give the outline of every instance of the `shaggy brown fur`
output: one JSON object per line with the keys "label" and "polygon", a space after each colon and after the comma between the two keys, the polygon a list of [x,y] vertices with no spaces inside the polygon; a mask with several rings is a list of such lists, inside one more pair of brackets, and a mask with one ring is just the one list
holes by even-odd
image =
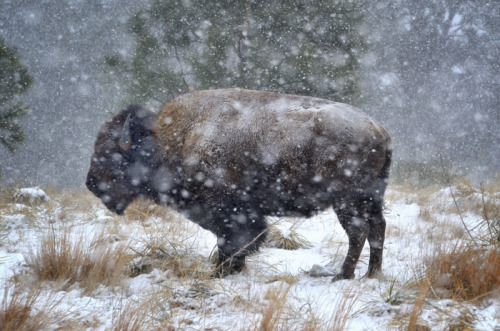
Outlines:
{"label": "shaggy brown fur", "polygon": [[[112,210],[122,212],[135,197],[145,194],[160,203],[169,204],[203,227],[217,234],[220,253],[219,270],[222,275],[240,271],[244,264],[245,256],[259,247],[265,236],[267,215],[309,216],[332,205],[349,237],[349,251],[341,271],[335,279],[351,278],[365,240],[369,240],[371,253],[368,273],[370,277],[381,268],[385,223],[382,214],[382,205],[391,159],[390,136],[380,124],[352,106],[316,98],[236,89],[191,92],[168,102],[158,118],[142,109],[132,107],[117,115],[111,123],[117,122],[116,128],[108,122],[96,143],[96,153],[92,160],[107,159],[102,146],[116,159],[125,160],[121,165],[99,162],[91,164],[87,186]],[[118,137],[123,137],[123,132],[129,133],[132,143],[130,150],[119,150]],[[125,122],[128,117],[129,128],[119,129]],[[143,115],[135,116],[139,110]]]}
{"label": "shaggy brown fur", "polygon": [[321,176],[325,181],[335,182],[334,191],[352,190],[352,185],[375,181],[386,161],[386,152],[390,136],[382,126],[357,109],[347,105],[315,98],[235,89],[195,92],[176,98],[166,105],[154,127],[154,133],[161,146],[167,146],[165,158],[177,153],[183,161],[183,169],[193,177],[199,171],[208,172],[209,177],[218,180],[215,184],[227,187],[239,184],[244,175],[243,170],[249,167],[264,168],[276,167],[288,174],[283,185],[290,186],[299,183],[311,182],[315,176]]}

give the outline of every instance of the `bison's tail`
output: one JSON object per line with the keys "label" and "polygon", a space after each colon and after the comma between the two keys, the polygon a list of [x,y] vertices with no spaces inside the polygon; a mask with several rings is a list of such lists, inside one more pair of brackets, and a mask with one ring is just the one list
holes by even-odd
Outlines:
{"label": "bison's tail", "polygon": [[383,179],[386,183],[387,185],[390,172],[390,169],[392,161],[392,144],[390,138],[387,140],[386,153],[386,159],[378,178]]}
{"label": "bison's tail", "polygon": [[387,141],[385,162],[375,182],[370,191],[370,197],[379,203],[382,204],[389,178],[390,170],[392,159],[392,150],[390,138]]}

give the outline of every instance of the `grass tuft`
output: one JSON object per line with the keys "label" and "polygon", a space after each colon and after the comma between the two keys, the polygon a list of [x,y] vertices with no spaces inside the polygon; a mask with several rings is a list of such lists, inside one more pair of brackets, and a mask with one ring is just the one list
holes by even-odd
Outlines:
{"label": "grass tuft", "polygon": [[500,250],[497,246],[489,249],[469,245],[467,246],[458,246],[447,252],[440,252],[435,255],[427,265],[426,272],[426,277],[423,281],[430,283],[434,294],[439,297],[451,298],[456,300],[475,301],[487,297],[496,291],[500,289]]}
{"label": "grass tuft", "polygon": [[43,281],[55,281],[67,286],[77,283],[88,293],[93,292],[99,285],[110,286],[116,286],[120,284],[127,264],[131,257],[124,245],[88,245],[82,237],[72,238],[70,230],[65,227],[56,231],[52,229],[42,237],[39,247],[31,250],[25,254],[26,263],[38,280]]}
{"label": "grass tuft", "polygon": [[284,289],[282,285],[278,287],[272,287],[267,290],[264,296],[264,299],[268,300],[268,304],[264,309],[262,314],[262,318],[256,330],[262,331],[266,331],[277,330],[280,323],[282,319],[282,315],[285,308],[286,303],[288,294],[292,286],[285,287]]}
{"label": "grass tuft", "polygon": [[295,250],[303,248],[308,248],[313,245],[301,235],[292,228],[285,232],[280,231],[277,227],[273,225],[269,225],[268,232],[266,240],[266,246],[271,247],[289,250]]}
{"label": "grass tuft", "polygon": [[36,314],[33,314],[35,302],[36,302],[40,294],[40,290],[26,292],[22,292],[18,287],[5,287],[0,309],[0,330],[39,330],[46,322],[46,316],[40,312]]}
{"label": "grass tuft", "polygon": [[149,330],[153,329],[148,317],[148,312],[145,308],[141,306],[135,307],[129,304],[124,307],[117,315],[113,316],[112,331],[132,331]]}
{"label": "grass tuft", "polygon": [[42,292],[42,288],[36,284],[29,286],[22,282],[16,282],[12,285],[8,284],[4,284],[3,296],[0,302],[0,330],[14,330],[33,331],[54,329],[61,330],[73,330],[79,323],[81,318],[72,312],[65,312],[60,310],[58,306],[61,302],[62,298],[54,299],[50,293],[49,296]]}
{"label": "grass tuft", "polygon": [[167,210],[169,217],[168,221],[146,227],[149,236],[140,249],[136,250],[136,257],[131,263],[131,270],[132,276],[151,272],[155,267],[162,271],[169,270],[175,277],[184,277],[207,278],[210,274],[212,266],[208,266],[208,262],[205,257],[199,254],[197,244],[193,239],[193,231],[190,223],[171,211]]}

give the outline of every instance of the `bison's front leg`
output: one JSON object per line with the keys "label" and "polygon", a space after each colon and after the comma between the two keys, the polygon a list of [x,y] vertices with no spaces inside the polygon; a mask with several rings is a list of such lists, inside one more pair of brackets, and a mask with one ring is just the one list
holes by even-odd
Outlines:
{"label": "bison's front leg", "polygon": [[245,256],[239,255],[233,256],[235,257],[227,256],[220,248],[218,251],[218,260],[216,268],[214,273],[214,277],[221,278],[229,275],[238,273],[242,271],[245,265]]}
{"label": "bison's front leg", "polygon": [[224,277],[228,275],[238,273],[242,271],[245,265],[245,259],[247,255],[258,250],[258,249],[266,237],[267,225],[264,218],[257,218],[243,217],[239,215],[236,217],[232,217],[224,221],[224,226],[219,230],[217,243],[218,245],[218,261],[214,276],[219,277]]}

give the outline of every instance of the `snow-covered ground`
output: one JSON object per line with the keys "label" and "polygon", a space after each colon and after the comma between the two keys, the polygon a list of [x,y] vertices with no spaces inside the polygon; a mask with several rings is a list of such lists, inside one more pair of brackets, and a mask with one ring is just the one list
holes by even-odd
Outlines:
{"label": "snow-covered ground", "polygon": [[[362,278],[367,270],[369,251],[366,244],[357,267],[355,280],[331,282],[331,277],[312,277],[311,269],[327,272],[339,268],[347,251],[347,238],[334,213],[329,210],[309,219],[269,219],[284,236],[301,236],[310,243],[309,247],[293,250],[266,247],[248,259],[247,268],[240,274],[218,279],[206,277],[211,266],[208,260],[216,242],[212,234],[168,211],[159,212],[146,208],[129,208],[125,217],[119,217],[107,212],[102,204],[85,193],[49,194],[50,200],[34,204],[6,203],[0,206],[0,276],[2,289],[12,289],[15,283],[23,282],[27,292],[36,279],[25,259],[39,249],[41,241],[52,233],[55,239],[64,232],[85,249],[98,252],[97,243],[111,246],[126,245],[135,274],[114,286],[99,286],[89,294],[78,283],[66,285],[55,282],[43,282],[31,315],[43,310],[59,316],[47,330],[72,320],[76,329],[103,330],[116,328],[123,319],[135,317],[139,328],[149,329],[160,326],[177,330],[249,330],[267,327],[279,330],[324,330],[333,329],[360,330],[383,330],[406,329],[410,323],[433,330],[444,330],[458,325],[479,330],[498,330],[500,326],[500,300],[496,292],[471,302],[428,296],[423,300],[416,285],[418,276],[424,274],[425,262],[437,252],[469,239],[469,233],[479,237],[484,228],[478,227],[481,217],[469,209],[458,215],[453,209],[455,204],[448,188],[424,195],[391,188],[387,194],[385,215],[387,223],[383,272],[377,279]],[[1,311],[12,292],[1,290],[0,295]],[[471,195],[457,202],[466,204]],[[492,197],[498,203],[498,193]],[[413,313],[421,305],[421,312]]]}

